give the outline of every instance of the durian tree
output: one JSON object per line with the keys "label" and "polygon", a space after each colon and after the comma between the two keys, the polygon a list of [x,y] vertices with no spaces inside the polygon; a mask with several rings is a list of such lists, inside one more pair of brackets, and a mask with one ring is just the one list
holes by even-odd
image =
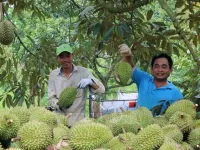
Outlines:
{"label": "durian tree", "polygon": [[142,1],[138,0],[132,1],[92,0],[76,1],[72,0],[68,1],[63,0],[51,1],[47,0],[43,1],[39,0],[32,1],[10,0],[3,0],[4,19],[11,21],[16,27],[15,40],[12,45],[6,46],[0,45],[0,64],[1,68],[0,73],[1,79],[1,84],[4,90],[0,98],[4,106],[14,106],[25,102],[27,106],[33,105],[40,105],[41,98],[45,96],[47,85],[48,73],[57,66],[55,55],[55,48],[60,44],[64,42],[70,42],[76,49],[75,53],[76,59],[75,63],[90,68],[97,77],[102,81],[106,88],[107,92],[112,90],[113,88],[120,87],[115,81],[113,77],[113,71],[116,64],[120,60],[120,56],[118,52],[118,44],[125,43],[132,47],[135,63],[141,68],[148,71],[150,59],[155,54],[161,51],[164,51],[173,56],[175,60],[174,73],[171,80],[182,89],[185,96],[192,99],[199,93],[199,86],[198,82],[200,78],[199,73],[200,60],[199,59],[200,54],[199,47],[200,30],[199,25],[199,10],[200,4],[198,1],[180,0],[146,0]]}

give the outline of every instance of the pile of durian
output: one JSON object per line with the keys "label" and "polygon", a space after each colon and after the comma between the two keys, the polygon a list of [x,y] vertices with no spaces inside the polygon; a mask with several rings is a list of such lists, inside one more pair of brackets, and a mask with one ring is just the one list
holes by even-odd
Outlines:
{"label": "pile of durian", "polygon": [[[76,123],[70,128],[67,127],[68,121],[66,117],[49,111],[44,108],[38,107],[32,107],[28,109],[21,107],[16,107],[12,109],[0,111],[0,141],[4,149],[13,150],[82,150],[196,150],[200,149],[200,120],[197,116],[196,108],[197,106],[189,100],[184,99],[171,104],[166,110],[165,114],[154,117],[148,109],[141,107],[133,111],[125,111],[108,114],[102,116],[97,119],[86,118]],[[3,149],[0,145],[0,150],[4,150]]]}

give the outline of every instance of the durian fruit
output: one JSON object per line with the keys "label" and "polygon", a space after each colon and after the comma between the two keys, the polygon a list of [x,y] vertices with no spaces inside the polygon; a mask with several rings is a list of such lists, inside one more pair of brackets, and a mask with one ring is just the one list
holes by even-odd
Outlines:
{"label": "durian fruit", "polygon": [[162,128],[162,129],[164,133],[164,135],[165,137],[173,139],[175,142],[180,143],[182,142],[183,138],[183,134],[180,130],[177,125],[173,124],[169,124],[163,127]]}
{"label": "durian fruit", "polygon": [[46,148],[47,146],[52,144],[53,140],[52,133],[52,129],[45,123],[37,121],[31,121],[26,123],[19,129],[18,133],[18,137],[20,137],[20,145],[22,149],[27,150],[42,150]]}
{"label": "durian fruit", "polygon": [[194,150],[194,148],[189,144],[185,142],[182,142],[180,146],[181,146],[181,150],[183,149],[184,150]]}
{"label": "durian fruit", "polygon": [[69,108],[73,103],[76,97],[77,93],[77,89],[73,87],[69,86],[71,87],[66,87],[65,90],[64,88],[60,94],[57,105],[61,108]]}
{"label": "durian fruit", "polygon": [[180,148],[181,146],[181,150],[183,149],[184,150],[194,150],[194,148],[189,144],[185,142],[183,142],[182,144],[181,142]]}
{"label": "durian fruit", "polygon": [[115,113],[106,114],[102,116],[100,116],[100,117],[96,119],[96,123],[97,122],[104,124],[106,121],[118,116],[122,113],[118,112],[113,112]]}
{"label": "durian fruit", "polygon": [[164,142],[158,150],[182,150],[181,145],[177,143],[172,139],[167,137],[166,136]]}
{"label": "durian fruit", "polygon": [[7,20],[3,20],[5,21],[0,22],[0,43],[4,45],[9,45],[14,39],[14,27],[10,21]]}
{"label": "durian fruit", "polygon": [[38,107],[40,108],[37,108],[37,110],[31,112],[31,114],[29,118],[30,121],[34,121],[35,120],[46,123],[47,124],[52,128],[56,127],[57,125],[57,120],[56,113],[53,113],[49,111],[42,107]]}
{"label": "durian fruit", "polygon": [[200,128],[200,119],[196,120],[194,120],[193,123],[193,127],[196,128]]}
{"label": "durian fruit", "polygon": [[164,140],[164,134],[160,126],[155,124],[154,124],[147,126],[148,127],[142,129],[136,136],[134,140],[132,142],[132,146],[134,149],[135,150],[151,150],[155,149],[159,147],[163,144]]}
{"label": "durian fruit", "polygon": [[20,120],[20,124],[22,125],[27,122],[29,121],[30,114],[29,109],[28,109],[24,107],[15,107],[11,109],[10,108],[10,113],[11,113],[17,116]]}
{"label": "durian fruit", "polygon": [[200,148],[200,128],[195,128],[197,129],[193,129],[189,134],[188,137],[188,141],[191,146],[195,149]]}
{"label": "durian fruit", "polygon": [[57,119],[57,123],[60,124],[64,124],[62,125],[68,126],[68,120],[65,115],[57,113],[56,115]]}
{"label": "durian fruit", "polygon": [[6,140],[14,137],[17,135],[17,131],[19,130],[20,126],[20,122],[19,118],[15,115],[10,113],[7,111],[1,111],[0,114],[0,139]]}
{"label": "durian fruit", "polygon": [[128,115],[132,117],[132,119],[137,121],[141,126],[142,127],[144,128],[153,123],[153,119],[154,119],[152,114],[150,110],[149,110],[145,107],[139,107],[139,108],[133,111],[125,112],[127,114],[128,112]]}
{"label": "durian fruit", "polygon": [[60,140],[64,137],[65,138],[69,138],[69,135],[70,129],[66,126],[62,124],[59,124],[57,127],[53,128],[53,144],[57,145],[55,144],[59,143]]}
{"label": "durian fruit", "polygon": [[110,129],[106,126],[102,124],[98,123],[82,123],[84,124],[80,124],[73,126],[70,130],[70,136],[69,145],[72,149],[81,150],[92,150],[96,148],[97,148],[101,147],[99,146],[107,142],[113,138],[113,135]]}
{"label": "durian fruit", "polygon": [[171,116],[169,120],[169,124],[174,124],[178,126],[182,133],[186,133],[190,132],[193,127],[193,120],[191,116],[192,115],[190,115],[186,113],[177,111],[178,112],[173,113],[175,114]]}
{"label": "durian fruit", "polygon": [[82,124],[80,125],[85,124],[95,123],[95,120],[91,118],[85,118],[80,120],[74,124],[72,125],[74,126]]}
{"label": "durian fruit", "polygon": [[114,136],[116,136],[122,133],[127,132],[131,132],[137,134],[141,128],[141,126],[138,122],[134,120],[128,115],[123,114],[121,115],[120,115],[111,119],[112,120],[107,120],[105,123],[105,125],[109,127],[111,130]]}
{"label": "durian fruit", "polygon": [[130,148],[131,148],[131,143],[133,139],[134,141],[134,137],[137,136],[131,132],[127,132],[127,133],[120,134],[117,136],[116,136],[110,140],[110,141],[105,144],[104,144],[100,147],[112,150],[126,150]]}
{"label": "durian fruit", "polygon": [[157,115],[159,116],[155,116],[153,120],[153,124],[157,124],[162,127],[166,125],[168,122],[168,121],[165,116],[161,115]]}
{"label": "durian fruit", "polygon": [[185,99],[177,101],[176,102],[170,105],[167,109],[165,113],[165,116],[168,120],[175,112],[180,111],[186,113],[187,113],[193,117],[191,118],[196,118],[197,115],[196,110],[196,106],[192,101]]}
{"label": "durian fruit", "polygon": [[125,62],[118,62],[115,67],[114,70],[114,74],[116,82],[120,85],[124,86],[130,83],[132,74],[132,68],[129,63]]}

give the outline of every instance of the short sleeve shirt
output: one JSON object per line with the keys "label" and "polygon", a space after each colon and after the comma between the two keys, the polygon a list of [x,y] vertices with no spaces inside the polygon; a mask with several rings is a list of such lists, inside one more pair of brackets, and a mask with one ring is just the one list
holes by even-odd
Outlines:
{"label": "short sleeve shirt", "polygon": [[168,85],[157,88],[154,82],[154,77],[147,73],[137,68],[133,71],[132,78],[135,83],[136,83],[138,90],[138,95],[137,106],[141,107],[145,107],[149,109],[150,109],[158,105],[160,105],[164,101],[166,102],[167,100],[170,104],[178,100],[183,99],[183,96],[179,89],[169,81],[168,80]]}

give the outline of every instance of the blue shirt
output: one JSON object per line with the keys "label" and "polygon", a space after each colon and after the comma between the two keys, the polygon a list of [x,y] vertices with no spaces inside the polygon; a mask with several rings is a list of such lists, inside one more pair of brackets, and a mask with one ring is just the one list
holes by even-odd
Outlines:
{"label": "blue shirt", "polygon": [[164,104],[163,106],[167,104],[162,102],[169,102],[170,104],[178,100],[183,99],[183,96],[179,89],[169,81],[168,80],[168,85],[157,88],[154,82],[154,77],[147,73],[138,69],[139,68],[135,68],[134,72],[133,72],[132,76],[133,82],[134,80],[136,84],[138,89],[138,95],[137,106],[141,107],[145,107],[149,109],[153,108],[154,107],[163,103]]}

